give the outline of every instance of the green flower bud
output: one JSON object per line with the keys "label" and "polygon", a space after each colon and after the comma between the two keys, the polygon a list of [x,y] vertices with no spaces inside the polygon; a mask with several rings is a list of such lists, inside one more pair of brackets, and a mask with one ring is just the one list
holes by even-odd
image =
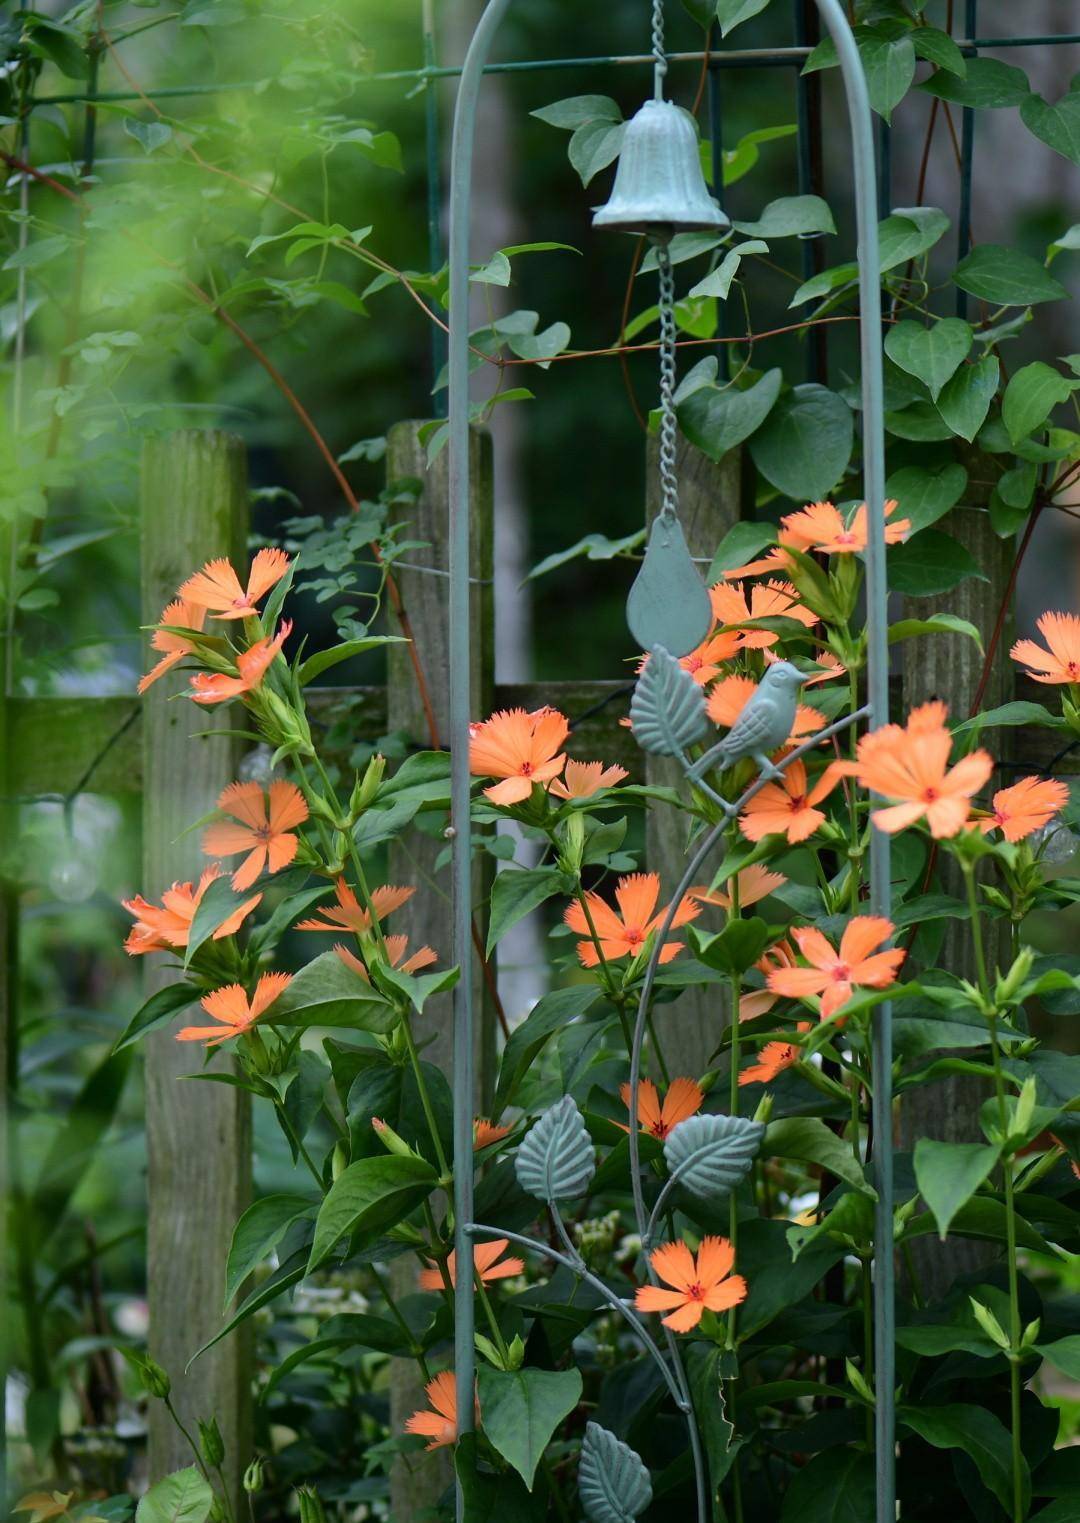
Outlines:
{"label": "green flower bud", "polygon": [[349,809],[352,817],[357,818],[370,807],[382,783],[386,767],[386,758],[377,752],[369,761],[362,778],[358,775],[350,797]]}
{"label": "green flower bud", "polygon": [[421,1156],[387,1123],[378,1117],[373,1117],[371,1125],[374,1131],[388,1152],[404,1157],[417,1158]]}
{"label": "green flower bud", "polygon": [[250,1494],[255,1494],[261,1491],[263,1486],[264,1462],[260,1457],[256,1456],[249,1464],[244,1473],[243,1480],[243,1489]]}
{"label": "green flower bud", "polygon": [[222,1464],[225,1454],[224,1442],[215,1417],[211,1417],[208,1421],[197,1419],[202,1455],[207,1465],[216,1468]]}
{"label": "green flower bud", "polygon": [[167,1399],[171,1392],[171,1380],[165,1369],[149,1356],[144,1356],[139,1365],[139,1371],[143,1386],[151,1397],[163,1400]]}
{"label": "green flower bud", "polygon": [[342,1142],[338,1141],[335,1145],[332,1156],[331,1169],[332,1179],[336,1182],[348,1164],[348,1154]]}
{"label": "green flower bud", "polygon": [[314,1487],[302,1487],[296,1493],[299,1505],[299,1517],[300,1523],[326,1523],[325,1513],[320,1500]]}

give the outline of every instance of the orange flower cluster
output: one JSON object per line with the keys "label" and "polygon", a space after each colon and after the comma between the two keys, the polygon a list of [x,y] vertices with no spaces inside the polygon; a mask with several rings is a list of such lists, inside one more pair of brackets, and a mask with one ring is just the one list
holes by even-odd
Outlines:
{"label": "orange flower cluster", "polygon": [[521,709],[501,711],[470,727],[470,771],[474,776],[491,777],[501,780],[484,790],[484,796],[499,807],[525,803],[535,785],[546,787],[551,794],[566,801],[591,797],[627,777],[626,769],[597,762],[583,763],[567,758],[562,748],[569,734],[569,720],[560,712],[548,706],[532,712]]}
{"label": "orange flower cluster", "polygon": [[[732,580],[757,576],[783,574],[791,569],[791,558],[785,555],[784,546],[803,552],[816,552],[829,555],[864,553],[868,542],[867,508],[865,503],[858,506],[849,522],[832,502],[814,502],[803,509],[782,518],[778,535],[779,544],[762,558],[726,572],[725,579]],[[900,519],[885,525],[885,544],[900,543],[912,529],[910,519]],[[890,499],[884,503],[885,518],[890,519],[898,507],[896,500]]]}
{"label": "orange flower cluster", "polygon": [[664,1325],[677,1332],[686,1332],[698,1325],[705,1310],[723,1312],[745,1301],[747,1290],[745,1278],[731,1273],[734,1263],[734,1250],[729,1239],[707,1235],[702,1239],[696,1257],[684,1240],[679,1240],[662,1245],[649,1255],[654,1273],[671,1289],[650,1285],[638,1287],[635,1297],[635,1309],[646,1312],[668,1312],[662,1319]]}
{"label": "orange flower cluster", "polygon": [[[667,908],[655,912],[660,889],[659,875],[652,873],[636,873],[619,878],[614,895],[619,911],[613,910],[599,894],[590,891],[584,895],[585,904],[575,900],[564,912],[564,923],[577,935],[589,938],[578,943],[578,955],[584,967],[596,967],[602,960],[610,962],[626,956],[635,957],[642,951],[651,933],[659,928],[666,916]],[[688,895],[677,908],[671,929],[681,927],[698,916],[701,907]],[[680,942],[668,940],[661,949],[659,961],[666,964],[683,949]]]}
{"label": "orange flower cluster", "polygon": [[209,856],[223,858],[247,852],[248,856],[232,876],[232,888],[240,891],[250,886],[267,867],[271,874],[280,871],[294,860],[299,842],[292,830],[308,818],[308,807],[299,789],[288,781],[273,781],[267,794],[257,782],[234,782],[224,789],[218,800],[218,809],[230,817],[230,821],[211,825],[203,835],[202,850]]}
{"label": "orange flower cluster", "polygon": [[240,984],[232,984],[214,991],[203,998],[200,1003],[209,1015],[220,1024],[212,1027],[194,1026],[184,1027],[175,1035],[178,1041],[203,1040],[209,1048],[249,1030],[278,998],[291,981],[291,975],[284,973],[264,973],[258,980],[255,991],[250,998]]}
{"label": "orange flower cluster", "polygon": [[[195,914],[210,883],[222,875],[217,865],[205,869],[196,886],[189,882],[176,882],[163,894],[161,906],[152,904],[140,895],[122,902],[124,907],[134,918],[135,922],[125,942],[125,950],[130,955],[140,955],[154,951],[186,948]],[[262,894],[256,894],[241,905],[213,932],[212,940],[220,940],[235,933],[246,918],[261,902]]]}

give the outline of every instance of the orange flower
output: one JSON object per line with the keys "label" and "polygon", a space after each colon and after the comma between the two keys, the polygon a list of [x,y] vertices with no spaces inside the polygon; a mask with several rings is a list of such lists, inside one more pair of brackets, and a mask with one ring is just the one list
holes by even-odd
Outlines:
{"label": "orange flower", "polygon": [[480,1150],[497,1142],[509,1135],[512,1129],[510,1126],[500,1126],[483,1117],[476,1117],[473,1124],[474,1150]]}
{"label": "orange flower", "polygon": [[[826,649],[818,652],[814,657],[815,663],[823,669],[808,678],[803,685],[807,687],[820,684],[847,675],[847,668],[833,652]],[[766,649],[763,653],[765,664],[769,665],[784,658],[772,649]]]}
{"label": "orange flower", "polygon": [[765,556],[738,567],[733,568],[724,572],[724,580],[730,582],[762,575],[785,576],[789,574],[793,564],[791,559],[780,546],[774,546],[768,550]]}
{"label": "orange flower", "polygon": [[[424,946],[408,955],[408,935],[397,934],[385,937],[384,942],[390,965],[402,972],[411,973],[436,961],[438,954],[429,946]],[[368,971],[364,964],[355,954],[342,944],[336,942],[333,949],[344,964],[366,981],[370,982]],[[302,929],[316,929],[315,925],[311,923],[298,927]],[[320,926],[324,930],[332,928]]]}
{"label": "orange flower", "polygon": [[27,1512],[32,1514],[29,1523],[47,1523],[47,1520],[67,1516],[75,1492],[62,1493],[58,1491],[29,1493],[12,1508],[15,1513]]}
{"label": "orange flower", "polygon": [[190,697],[195,701],[204,704],[212,704],[229,700],[255,690],[259,687],[268,669],[278,655],[292,628],[292,621],[282,622],[278,634],[272,639],[264,637],[236,656],[237,676],[216,672],[198,672],[192,676]]}
{"label": "orange flower", "polygon": [[[696,1113],[703,1103],[704,1093],[695,1081],[687,1077],[679,1077],[672,1080],[661,1107],[656,1087],[651,1080],[642,1080],[638,1086],[638,1117],[640,1129],[663,1141],[674,1127]],[[620,1090],[622,1101],[630,1109],[631,1091],[629,1083],[624,1083]],[[617,1122],[623,1130],[629,1131],[629,1127]]]}
{"label": "orange flower", "polygon": [[[712,633],[694,650],[679,660],[679,665],[691,675],[698,686],[705,686],[719,675],[723,663],[732,658],[740,648],[740,634],[733,632]],[[647,656],[641,663],[640,671],[647,661]]]}
{"label": "orange flower", "polygon": [[252,561],[246,589],[241,587],[237,574],[228,559],[220,558],[206,563],[201,571],[190,577],[180,588],[179,596],[186,601],[200,605],[221,619],[242,619],[257,614],[257,602],[289,571],[290,559],[281,549],[268,548],[258,551]]}
{"label": "orange flower", "polygon": [[1058,612],[1046,611],[1037,619],[1037,628],[1044,638],[1049,649],[1045,649],[1029,639],[1018,640],[1010,650],[1010,658],[1030,668],[1025,674],[1036,681],[1046,684],[1080,684],[1080,617]]}
{"label": "orange flower", "polygon": [[758,1054],[757,1062],[749,1065],[740,1072],[738,1082],[741,1087],[756,1082],[767,1084],[771,1082],[785,1069],[794,1065],[799,1060],[799,1050],[798,1046],[780,1041],[773,1041],[765,1044]]}
{"label": "orange flower", "polygon": [[[153,634],[150,641],[152,649],[165,653],[153,668],[140,679],[136,689],[140,694],[196,648],[188,638],[159,627]],[[163,610],[159,621],[161,625],[179,626],[199,631],[203,629],[206,612],[202,607],[178,599],[169,603]]]}
{"label": "orange flower", "polygon": [[664,1325],[678,1332],[686,1332],[698,1325],[705,1309],[720,1313],[739,1304],[747,1297],[747,1287],[744,1278],[730,1273],[734,1263],[734,1249],[728,1239],[707,1235],[702,1239],[696,1258],[686,1243],[681,1240],[662,1245],[649,1255],[652,1268],[660,1279],[673,1288],[669,1290],[650,1285],[638,1287],[635,1297],[635,1309],[647,1312],[671,1312],[663,1320]]}
{"label": "orange flower", "polygon": [[1000,827],[1007,841],[1016,842],[1044,826],[1065,806],[1069,798],[1069,787],[1061,780],[1027,776],[1010,787],[997,791],[993,796],[991,817],[979,820],[979,827],[984,834]]}
{"label": "orange flower", "polygon": [[[718,725],[725,728],[731,727],[756,691],[758,684],[751,677],[740,675],[730,675],[718,682],[710,694],[707,705],[708,716]],[[799,704],[791,734],[786,744],[798,743],[825,726],[825,720],[815,708]]]}
{"label": "orange flower", "polygon": [[227,857],[248,851],[248,857],[233,874],[232,885],[237,892],[251,885],[268,864],[270,873],[276,873],[293,861],[297,848],[297,837],[290,831],[308,818],[308,808],[300,790],[291,782],[275,781],[269,785],[269,807],[262,786],[255,782],[236,782],[226,786],[218,800],[218,808],[230,816],[235,823],[223,822],[212,824],[204,834],[202,848],[205,854],[216,857]]}
{"label": "orange flower", "polygon": [[[456,1383],[453,1371],[447,1370],[441,1372],[425,1385],[425,1391],[431,1410],[419,1409],[406,1420],[405,1429],[407,1433],[423,1435],[430,1438],[431,1442],[426,1445],[426,1452],[455,1443],[458,1437],[457,1418]],[[476,1420],[479,1421],[479,1402],[476,1406]]]}
{"label": "orange flower", "polygon": [[[664,920],[666,908],[654,914],[660,888],[659,876],[654,873],[638,873],[620,877],[615,890],[618,912],[612,909],[598,893],[588,892],[585,897],[604,960],[611,961],[626,956],[636,957],[643,949],[648,937]],[[564,922],[576,935],[590,937],[578,943],[578,956],[585,967],[597,967],[600,957],[581,901],[573,901],[564,913]],[[698,916],[700,908],[689,896],[679,905],[672,922],[672,929],[682,926]],[[683,949],[681,943],[673,941],[664,943],[658,960],[662,963],[670,961]]]}
{"label": "orange flower", "polygon": [[841,774],[833,764],[827,767],[813,787],[808,789],[806,768],[802,760],[796,759],[784,769],[781,781],[767,783],[748,802],[739,822],[742,833],[750,840],[756,842],[771,834],[785,834],[789,844],[797,844],[809,838],[825,821],[825,813],[814,806],[826,799],[839,782]]}
{"label": "orange flower", "polygon": [[[769,1012],[777,1003],[779,996],[766,989],[751,990],[741,995],[739,1005],[739,1021],[754,1019]],[[796,967],[796,955],[786,940],[781,940],[767,950],[753,966],[766,975],[775,968]]]}
{"label": "orange flower", "polygon": [[522,802],[529,797],[534,784],[550,783],[562,770],[567,757],[560,750],[570,732],[566,716],[548,706],[529,713],[522,709],[497,712],[486,721],[470,726],[470,770],[473,775],[495,777],[503,780],[482,791],[496,805],[504,806]]}
{"label": "orange flower", "polygon": [[597,761],[585,763],[567,759],[563,776],[552,781],[548,790],[550,794],[567,800],[591,797],[602,790],[614,786],[628,775],[627,771],[617,764],[605,768],[602,762]]}
{"label": "orange flower", "polygon": [[250,1000],[242,985],[235,983],[216,990],[202,998],[200,1003],[209,1015],[220,1024],[216,1026],[191,1026],[181,1029],[176,1036],[177,1041],[204,1040],[208,1048],[247,1031],[266,1010],[274,1003],[291,981],[291,975],[279,972],[261,974]]}
{"label": "orange flower", "polygon": [[[738,893],[740,909],[746,909],[770,895],[788,881],[785,875],[770,870],[761,864],[754,864],[739,871],[737,878]],[[732,904],[731,894],[721,889],[708,889],[702,886],[689,889],[688,894],[702,904],[715,905],[730,911]]]}
{"label": "orange flower", "polygon": [[[222,875],[220,869],[215,864],[204,871],[196,888],[191,882],[176,882],[163,894],[161,907],[151,904],[139,895],[123,903],[123,907],[136,918],[125,943],[125,950],[131,955],[139,955],[153,951],[187,947],[194,915],[210,883]],[[235,933],[243,921],[261,902],[262,894],[256,894],[241,905],[213,932],[212,940],[219,940]]]}
{"label": "orange flower", "polygon": [[[828,554],[848,554],[865,551],[867,547],[867,508],[865,503],[859,505],[849,524],[832,502],[818,502],[782,518],[779,538],[782,545],[788,545],[802,551],[817,551]],[[890,545],[902,541],[911,529],[910,519],[902,519],[885,526],[885,542]],[[890,518],[899,504],[890,498],[884,505],[885,518]]]}
{"label": "orange flower", "polygon": [[[729,581],[719,583],[710,588],[710,598],[715,618],[719,624],[741,626],[752,620],[783,617],[795,620],[809,627],[819,622],[818,617],[800,603],[796,589],[786,581],[775,581],[754,585],[748,594]],[[781,636],[766,629],[754,628],[739,628],[736,632],[739,649],[762,649],[775,645]]]}
{"label": "orange flower", "polygon": [[850,920],[842,935],[838,951],[820,931],[812,927],[793,928],[792,933],[801,955],[812,965],[808,968],[777,967],[767,974],[768,987],[772,992],[789,997],[804,999],[811,995],[821,995],[820,1013],[823,1019],[829,1017],[850,999],[858,986],[881,990],[894,982],[906,954],[903,949],[895,948],[873,953],[894,931],[894,925],[882,916],[857,916]]}
{"label": "orange flower", "polygon": [[[509,1239],[494,1239],[475,1245],[473,1253],[474,1270],[483,1285],[502,1279],[515,1277],[524,1271],[525,1265],[522,1259],[512,1256],[497,1262],[509,1245]],[[422,1270],[419,1277],[420,1290],[442,1290],[445,1286],[438,1266],[432,1266]],[[451,1252],[447,1260],[447,1268],[451,1284],[456,1288],[456,1254]]]}
{"label": "orange flower", "polygon": [[971,797],[986,783],[994,767],[992,756],[979,749],[948,768],[953,738],[943,724],[948,710],[939,701],[920,706],[911,712],[905,728],[891,723],[860,738],[856,763],[835,763],[841,773],[853,772],[862,786],[900,803],[874,812],[873,821],[880,828],[893,834],[924,817],[935,840],[955,836],[969,818]]}
{"label": "orange flower", "polygon": [[[359,903],[342,875],[336,879],[336,905],[321,907],[315,916],[298,923],[294,928],[298,930],[339,933],[343,928],[359,935],[368,932],[371,927],[371,916]],[[374,914],[380,922],[409,899],[416,890],[411,886],[387,886],[375,888],[370,896]]]}

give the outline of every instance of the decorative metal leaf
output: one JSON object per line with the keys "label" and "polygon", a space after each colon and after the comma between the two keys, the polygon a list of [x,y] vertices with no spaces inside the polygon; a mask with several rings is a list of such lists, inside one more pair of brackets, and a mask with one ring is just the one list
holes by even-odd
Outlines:
{"label": "decorative metal leaf", "polygon": [[706,699],[702,690],[663,646],[654,646],[635,687],[630,709],[631,726],[635,739],[643,749],[654,754],[677,755],[707,735]]}
{"label": "decorative metal leaf", "polygon": [[582,1117],[572,1097],[566,1095],[559,1103],[546,1112],[528,1134],[519,1148],[516,1159],[516,1174],[521,1187],[530,1195],[548,1202],[574,1198],[584,1193],[595,1171],[595,1153]]}
{"label": "decorative metal leaf", "polygon": [[748,1173],[764,1137],[765,1125],[741,1117],[704,1114],[689,1118],[674,1127],[665,1142],[664,1153],[672,1178],[693,1194],[704,1197],[721,1197],[731,1192]]}
{"label": "decorative metal leaf", "polygon": [[649,1471],[635,1451],[597,1423],[589,1421],[581,1451],[578,1479],[579,1494],[586,1514],[593,1523],[633,1523],[652,1501],[652,1489]]}

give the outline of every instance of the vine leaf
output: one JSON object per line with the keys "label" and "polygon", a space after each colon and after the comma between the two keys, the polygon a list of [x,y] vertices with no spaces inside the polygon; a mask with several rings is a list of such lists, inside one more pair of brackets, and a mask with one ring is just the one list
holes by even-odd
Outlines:
{"label": "vine leaf", "polygon": [[581,1114],[571,1096],[564,1096],[562,1100],[546,1112],[528,1134],[518,1150],[515,1166],[518,1182],[527,1193],[548,1203],[576,1197],[584,1193],[595,1172],[595,1153]]}
{"label": "vine leaf", "polygon": [[706,1114],[692,1117],[674,1127],[665,1142],[664,1152],[672,1180],[699,1197],[721,1197],[731,1192],[747,1175],[764,1137],[765,1125],[741,1117]]}
{"label": "vine leaf", "polygon": [[704,738],[708,730],[705,695],[702,690],[664,647],[655,645],[635,686],[630,708],[631,725],[635,739],[643,749],[654,754],[678,756],[692,744]]}
{"label": "vine leaf", "polygon": [[652,1487],[649,1472],[637,1453],[608,1430],[591,1421],[587,1425],[581,1452],[578,1481],[579,1492],[586,1515],[594,1523],[633,1523],[652,1501]]}

